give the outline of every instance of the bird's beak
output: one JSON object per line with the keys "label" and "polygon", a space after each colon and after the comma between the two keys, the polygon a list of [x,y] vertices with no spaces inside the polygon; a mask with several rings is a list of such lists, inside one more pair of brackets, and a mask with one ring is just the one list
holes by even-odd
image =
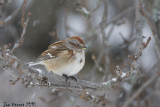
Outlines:
{"label": "bird's beak", "polygon": [[88,48],[85,46],[83,46],[82,49],[84,49],[84,50]]}

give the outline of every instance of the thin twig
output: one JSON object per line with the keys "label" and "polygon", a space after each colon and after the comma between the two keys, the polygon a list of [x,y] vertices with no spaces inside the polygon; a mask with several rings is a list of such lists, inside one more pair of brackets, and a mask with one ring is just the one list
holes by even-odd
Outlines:
{"label": "thin twig", "polygon": [[154,20],[156,19],[154,19],[152,14],[150,14],[144,7],[142,8],[141,6],[141,11],[142,15],[146,18],[149,25],[151,29],[153,36],[155,39],[155,48],[154,46],[155,50],[155,51],[157,55],[159,61],[160,59],[160,48],[159,50],[160,44],[159,38],[160,36],[159,27],[157,23],[160,22],[160,20],[157,14],[157,21]]}
{"label": "thin twig", "polygon": [[104,47],[105,51],[104,50],[105,58],[105,72],[108,71],[109,73],[110,67],[109,66],[110,62],[109,53],[109,48],[107,48],[108,41],[111,33],[110,32],[112,32],[113,28],[114,27],[111,28],[109,33],[108,38],[107,37],[105,33],[105,27],[106,29],[105,23],[107,23],[107,18],[108,8],[108,4],[107,0],[103,0],[104,2],[104,10],[102,18],[102,21],[100,22],[100,26],[102,37],[103,41],[102,39],[103,43],[102,46]]}
{"label": "thin twig", "polygon": [[[145,44],[144,42],[143,44],[143,40],[142,31],[144,23],[144,19],[140,12],[142,4],[140,1],[141,0],[135,0],[135,33],[134,31],[136,38],[136,45],[134,55],[130,57],[129,55],[129,57],[133,60],[131,64],[132,66],[131,65],[130,70],[131,74],[133,70],[134,70],[139,73],[140,69],[139,71],[140,64],[139,60],[140,62],[140,58],[142,55],[142,51],[147,47],[149,42],[150,42],[151,38],[150,36]],[[155,76],[151,78],[135,93],[135,94],[124,103],[123,107],[128,107],[128,106],[142,91],[151,83],[155,80]]]}
{"label": "thin twig", "polygon": [[25,24],[25,13],[26,7],[28,0],[24,0],[22,11],[21,23],[23,27],[27,26]]}
{"label": "thin twig", "polygon": [[15,49],[19,47],[23,44],[24,38],[26,31],[27,26],[31,16],[31,15],[30,11],[27,15],[27,18],[25,22],[25,13],[26,7],[28,0],[24,0],[23,4],[22,8],[23,7],[21,21],[23,29],[21,36],[21,38],[17,41],[19,42],[15,43],[11,51],[12,53],[16,50]]}
{"label": "thin twig", "polygon": [[31,13],[28,13],[28,14],[25,24],[24,22],[23,30],[21,36],[21,37],[18,41],[18,42],[14,44],[14,46],[11,51],[13,53],[14,52],[16,48],[20,47],[23,43],[26,31],[27,26],[30,19]]}
{"label": "thin twig", "polygon": [[130,7],[127,9],[123,11],[115,16],[110,20],[109,19],[107,23],[105,23],[105,26],[107,26],[112,23],[114,23],[121,19],[122,18],[128,13],[134,10],[134,9],[133,5],[132,7]]}
{"label": "thin twig", "polygon": [[134,71],[132,70],[137,70],[135,71],[139,72],[139,66],[136,66],[141,64],[139,64],[140,62],[139,63],[140,58],[138,58],[142,56],[142,52],[144,48],[143,41],[142,31],[144,22],[144,20],[141,14],[140,13],[140,8],[141,4],[139,0],[136,0],[135,3],[135,29],[134,33],[136,37],[136,45],[134,55],[134,59],[135,59],[132,63],[131,65],[133,65],[134,67],[131,66],[131,71],[130,72]]}
{"label": "thin twig", "polygon": [[10,23],[16,16],[21,10],[23,6],[24,3],[21,3],[23,4],[10,15],[6,18],[5,19],[2,23],[3,25],[4,26]]}
{"label": "thin twig", "polygon": [[158,75],[153,75],[150,79],[143,84],[132,96],[126,101],[122,107],[128,107],[131,102],[133,102],[133,100],[139,96],[142,92],[144,90],[152,83],[157,79]]}

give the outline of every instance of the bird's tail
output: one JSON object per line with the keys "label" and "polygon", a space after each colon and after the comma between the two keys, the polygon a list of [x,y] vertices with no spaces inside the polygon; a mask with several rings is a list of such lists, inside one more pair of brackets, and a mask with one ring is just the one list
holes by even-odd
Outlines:
{"label": "bird's tail", "polygon": [[42,65],[44,64],[40,61],[41,62],[30,62],[26,64],[29,66],[33,66],[38,65]]}

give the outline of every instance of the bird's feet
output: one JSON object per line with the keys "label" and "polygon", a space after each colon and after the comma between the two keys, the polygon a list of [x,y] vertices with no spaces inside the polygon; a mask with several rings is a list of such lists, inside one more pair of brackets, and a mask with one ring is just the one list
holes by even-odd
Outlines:
{"label": "bird's feet", "polygon": [[63,78],[64,77],[66,82],[70,81],[68,80],[75,81],[77,82],[77,79],[73,76],[68,76],[65,74],[63,74]]}
{"label": "bird's feet", "polygon": [[73,76],[69,76],[70,79],[76,82],[77,82],[77,79]]}
{"label": "bird's feet", "polygon": [[69,79],[69,75],[68,77],[66,74],[63,74],[63,78],[64,76],[66,83]]}

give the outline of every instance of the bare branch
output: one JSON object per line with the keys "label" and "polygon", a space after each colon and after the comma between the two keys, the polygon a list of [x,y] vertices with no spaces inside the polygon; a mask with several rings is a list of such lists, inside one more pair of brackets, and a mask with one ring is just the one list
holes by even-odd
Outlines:
{"label": "bare branch", "polygon": [[[120,82],[126,78],[127,78],[127,74],[122,72],[118,66],[117,68],[117,77],[113,78],[112,79],[105,82],[99,83],[95,83],[83,80],[79,80],[79,78],[76,83],[75,81],[67,82],[62,80],[61,76],[57,76],[54,79],[52,75],[47,75],[47,77],[42,76],[42,74],[37,74],[37,70],[35,73],[32,68],[27,66],[26,64],[22,62],[15,56],[8,50],[10,49],[1,49],[0,54],[0,55],[4,57],[0,57],[0,62],[4,62],[2,63],[0,63],[0,66],[7,72],[16,79],[15,81],[11,80],[11,83],[14,84],[18,81],[21,80],[22,80],[22,83],[27,87],[33,86],[40,87],[60,88],[74,89],[79,90],[108,90],[115,86],[116,84]],[[55,80],[49,82],[48,79],[50,77]]]}
{"label": "bare branch", "polygon": [[14,47],[13,47],[11,52],[14,52],[16,48],[20,47],[23,43],[26,31],[27,26],[30,19],[31,13],[28,13],[28,14],[25,24],[24,22],[23,30],[21,36],[21,37],[18,41],[18,42],[14,44]]}
{"label": "bare branch", "polygon": [[22,11],[21,23],[23,27],[27,26],[25,24],[25,13],[26,7],[28,0],[24,0]]}
{"label": "bare branch", "polygon": [[128,107],[130,103],[132,103],[134,99],[138,97],[141,93],[143,90],[144,90],[152,83],[157,79],[158,76],[155,72],[153,76],[151,76],[151,78],[144,83],[131,97],[126,101],[122,107]]}
{"label": "bare branch", "polygon": [[134,10],[134,9],[133,5],[132,7],[130,7],[122,12],[118,14],[106,23],[105,22],[105,26],[107,26],[112,23],[114,23],[121,19],[122,18],[128,13]]}
{"label": "bare branch", "polygon": [[[21,10],[23,6],[24,3],[21,3],[23,4],[10,15],[6,18],[5,19],[2,23],[4,26],[10,23],[16,16]],[[0,25],[1,25],[1,24],[0,23]]]}
{"label": "bare branch", "polygon": [[19,42],[15,43],[11,51],[12,53],[16,50],[15,49],[19,47],[23,44],[24,38],[26,31],[27,26],[31,16],[31,15],[30,11],[27,15],[27,18],[25,22],[25,11],[27,3],[28,0],[24,0],[23,4],[23,8],[21,20],[22,25],[23,29],[21,36],[21,38],[17,41]]}
{"label": "bare branch", "polygon": [[108,41],[112,31],[113,31],[114,25],[112,26],[109,32],[108,37],[107,36],[105,33],[105,27],[106,29],[105,23],[107,23],[107,17],[108,13],[107,15],[108,11],[108,4],[107,0],[103,0],[104,4],[104,10],[101,22],[100,23],[100,28],[102,36],[103,42],[103,44],[102,45],[105,51],[104,50],[105,58],[105,71],[108,71],[109,73],[110,67],[109,68],[110,63],[109,52],[109,48],[107,48]]}
{"label": "bare branch", "polygon": [[139,0],[136,0],[135,3],[135,31],[134,33],[136,37],[136,44],[135,51],[133,57],[135,60],[132,60],[134,61],[130,64],[132,65],[130,69],[131,74],[133,70],[134,71],[135,71],[139,73],[139,64],[140,66],[139,62],[140,63],[139,61],[141,56],[142,56],[142,52],[144,48],[143,41],[142,31],[144,23],[144,20],[141,14],[140,15],[140,10],[141,4]]}

